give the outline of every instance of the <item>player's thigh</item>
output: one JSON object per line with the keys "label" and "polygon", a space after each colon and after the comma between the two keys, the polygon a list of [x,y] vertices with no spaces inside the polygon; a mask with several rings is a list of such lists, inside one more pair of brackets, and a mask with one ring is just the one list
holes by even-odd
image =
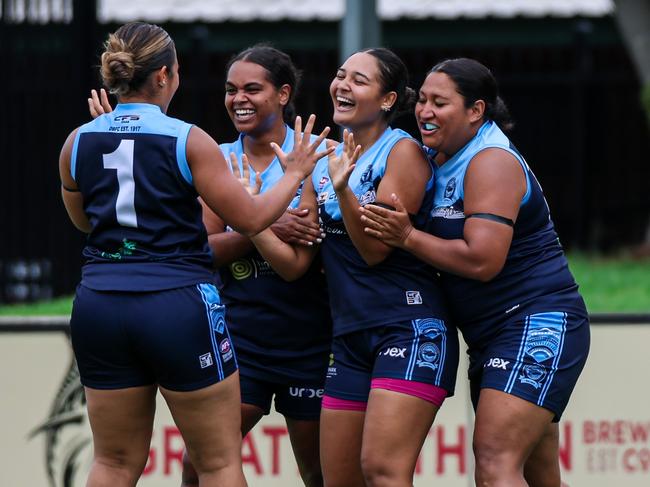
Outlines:
{"label": "player's thigh", "polygon": [[417,458],[438,410],[437,406],[428,401],[416,396],[390,390],[374,388],[370,392],[364,426],[361,457],[365,473],[373,475],[384,475],[401,477],[413,475]]}
{"label": "player's thigh", "polygon": [[94,453],[96,457],[108,462],[125,465],[129,465],[135,470],[144,468],[148,456],[154,418],[156,389],[155,385],[122,389],[102,390],[85,387],[85,393],[90,424],[93,432]]}
{"label": "player's thigh", "polygon": [[191,460],[197,471],[218,469],[238,461],[241,457],[241,424],[240,395],[238,373],[234,373],[216,384],[193,391],[173,391],[161,387],[160,389],[168,405],[174,420],[182,434]]}
{"label": "player's thigh", "polygon": [[511,465],[523,465],[540,440],[551,423],[554,415],[551,411],[519,397],[495,389],[485,388],[481,390],[475,417],[474,446],[475,453],[478,465],[483,459],[487,462],[501,461]]}
{"label": "player's thigh", "polygon": [[330,409],[324,408],[321,413],[320,428],[320,446],[321,464],[326,485],[330,486],[361,487],[365,485],[361,465],[361,450],[365,412],[363,411]]}

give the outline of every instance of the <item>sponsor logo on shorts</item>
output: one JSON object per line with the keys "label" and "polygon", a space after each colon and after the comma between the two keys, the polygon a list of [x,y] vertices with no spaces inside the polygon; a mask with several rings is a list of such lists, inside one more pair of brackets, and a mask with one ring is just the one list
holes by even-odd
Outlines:
{"label": "sponsor logo on shorts", "polygon": [[229,338],[224,338],[226,339],[222,340],[219,346],[220,352],[224,361],[228,361],[229,360],[233,357],[233,352],[231,344]]}
{"label": "sponsor logo on shorts", "polygon": [[408,305],[418,305],[423,303],[421,295],[419,291],[406,291],[405,293],[406,297],[406,301]]}
{"label": "sponsor logo on shorts", "polygon": [[443,321],[439,319],[435,318],[427,318],[423,319],[418,319],[412,320],[417,329],[419,335],[424,336],[432,340],[436,339],[437,337],[446,332],[446,327]]}
{"label": "sponsor logo on shorts", "polygon": [[507,370],[507,365],[511,362],[500,358],[491,358],[484,364],[484,368],[493,368]]}
{"label": "sponsor logo on shorts", "polygon": [[388,348],[382,352],[380,352],[380,356],[388,356],[398,358],[406,358],[405,355],[407,348],[391,347]]}
{"label": "sponsor logo on shorts", "polygon": [[199,356],[200,366],[203,369],[213,365],[213,361],[211,353],[207,353]]}
{"label": "sponsor logo on shorts", "polygon": [[519,377],[520,382],[532,385],[536,389],[540,389],[542,381],[543,381],[547,374],[546,370],[542,366],[535,364],[530,365],[525,365],[522,370],[522,373]]}
{"label": "sponsor logo on shorts", "polygon": [[333,353],[330,353],[329,360],[329,362],[326,376],[329,378],[329,377],[333,377],[337,375],[337,370],[335,365],[334,364],[334,357]]}
{"label": "sponsor logo on shorts", "polygon": [[416,365],[420,367],[424,367],[429,368],[433,370],[437,370],[439,366],[440,351],[436,345],[432,343],[424,343],[418,348],[417,355]]}
{"label": "sponsor logo on shorts", "polygon": [[324,393],[323,389],[306,388],[298,387],[289,387],[289,392],[292,397],[307,398],[322,398]]}
{"label": "sponsor logo on shorts", "polygon": [[556,356],[559,350],[560,336],[560,331],[547,328],[538,329],[529,331],[526,341],[526,346],[525,350],[526,354],[534,358],[536,362],[540,363]]}

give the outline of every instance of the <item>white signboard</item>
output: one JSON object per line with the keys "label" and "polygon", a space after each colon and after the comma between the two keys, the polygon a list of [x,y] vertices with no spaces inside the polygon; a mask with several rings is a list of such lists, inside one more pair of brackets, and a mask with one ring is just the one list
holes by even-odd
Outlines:
{"label": "white signboard", "polygon": [[[92,452],[91,435],[85,410],[84,399],[67,336],[60,332],[7,333],[0,333],[0,383],[2,426],[0,441],[0,485],[70,487],[84,486]],[[613,486],[646,487],[650,486],[650,389],[648,385],[650,326],[636,325],[592,325],[592,349],[586,368],[561,423],[561,445],[560,458],[565,487],[609,487]],[[426,441],[417,467],[415,486],[443,485],[447,487],[473,486],[473,465],[471,451],[472,415],[466,378],[466,362],[461,362],[456,396],[446,401]],[[301,486],[283,417],[274,413],[263,419],[244,440],[242,450],[245,474],[251,486]],[[170,416],[164,401],[160,397],[149,459],[139,486],[177,487],[180,483],[182,439]]]}

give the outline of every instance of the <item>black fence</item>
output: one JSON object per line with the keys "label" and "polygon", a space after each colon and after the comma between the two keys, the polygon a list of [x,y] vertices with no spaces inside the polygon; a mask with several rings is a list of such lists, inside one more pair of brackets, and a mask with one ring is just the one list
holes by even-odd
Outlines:
{"label": "black fence", "polygon": [[[497,34],[517,21],[480,20],[456,22],[398,21],[384,24],[384,39],[405,61],[413,77],[411,85],[417,87],[428,69],[439,59],[463,56],[476,58],[492,68],[517,124],[511,137],[527,159],[544,188],[561,239],[568,248],[607,251],[642,242],[649,220],[650,132],[639,101],[639,83],[612,18],[553,20],[557,32],[540,40],[523,32],[511,39]],[[75,15],[71,20],[41,24],[0,19],[0,65],[6,68],[0,80],[0,153],[5,181],[0,196],[0,280],[0,302],[31,300],[71,292],[79,278],[84,237],[71,226],[59,198],[58,152],[70,130],[89,119],[85,98],[90,88],[99,86],[96,70],[102,39],[117,26],[96,24],[92,2],[74,1]],[[303,84],[296,102],[300,113],[317,113],[322,124],[331,124],[331,103],[327,90],[338,63],[336,44],[338,26],[334,23],[282,23],[198,25],[172,24],[164,25],[176,40],[181,68],[181,88],[170,106],[170,115],[198,124],[219,141],[230,141],[236,136],[223,107],[224,66],[233,53],[251,43],[267,39],[286,50],[303,71]],[[414,121],[407,115],[395,124],[416,134]],[[437,37],[417,35],[435,25]],[[458,31],[467,32],[468,42]]]}

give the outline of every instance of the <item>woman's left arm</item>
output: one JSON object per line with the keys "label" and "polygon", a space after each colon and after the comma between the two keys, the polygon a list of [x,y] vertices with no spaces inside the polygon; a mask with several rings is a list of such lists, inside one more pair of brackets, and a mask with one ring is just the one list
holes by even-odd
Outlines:
{"label": "woman's left arm", "polygon": [[489,281],[497,275],[503,267],[512,241],[513,229],[506,221],[516,221],[522,199],[526,191],[526,179],[520,163],[509,153],[501,149],[491,148],[482,151],[474,157],[466,172],[464,184],[464,212],[466,216],[463,238],[451,240],[443,239],[412,228],[399,198],[394,197],[392,202],[397,208],[397,212],[381,208],[369,207],[363,210],[365,231],[389,244],[403,248],[436,268],[461,276],[482,281]]}
{"label": "woman's left arm", "polygon": [[[431,176],[431,168],[422,151],[417,143],[408,139],[403,139],[396,144],[389,155],[385,173],[378,187],[376,198],[376,202],[392,205],[391,193],[403,194],[402,201],[408,213],[417,214],[424,196],[426,185]],[[364,232],[364,225],[360,218],[361,214],[360,206],[356,197],[347,184],[343,191],[337,191],[337,196],[347,231],[355,246],[368,265],[375,265],[385,260],[392,250],[390,246]]]}
{"label": "woman's left arm", "polygon": [[85,233],[90,233],[92,227],[84,210],[83,205],[83,197],[71,175],[71,160],[72,150],[76,134],[78,129],[75,129],[68,137],[63,146],[59,158],[59,169],[61,184],[61,191],[63,202],[70,219],[77,229]]}

